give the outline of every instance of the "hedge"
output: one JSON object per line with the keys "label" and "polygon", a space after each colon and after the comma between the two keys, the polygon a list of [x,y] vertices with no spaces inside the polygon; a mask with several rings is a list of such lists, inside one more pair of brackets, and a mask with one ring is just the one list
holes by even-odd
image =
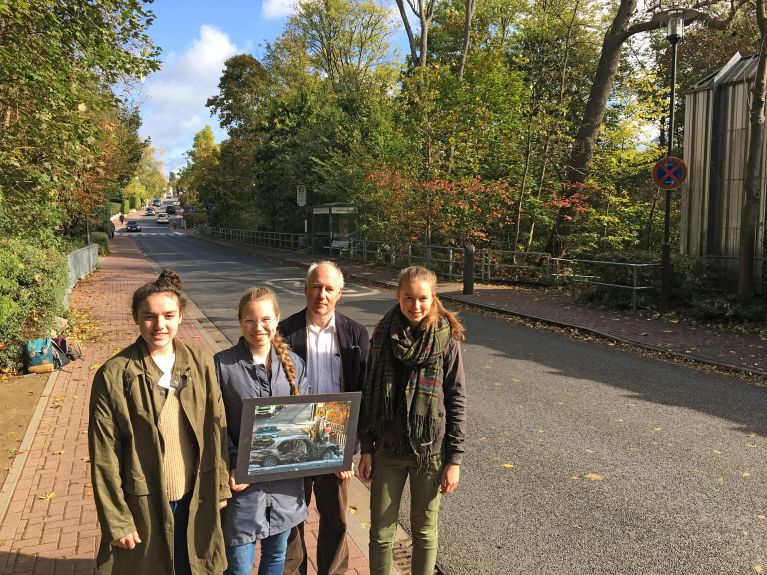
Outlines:
{"label": "hedge", "polygon": [[63,301],[68,284],[68,266],[66,256],[56,250],[30,245],[28,241],[16,239],[1,239],[0,244],[0,371],[15,373],[21,372],[23,343],[28,339],[48,336],[54,325],[54,319],[64,313]]}

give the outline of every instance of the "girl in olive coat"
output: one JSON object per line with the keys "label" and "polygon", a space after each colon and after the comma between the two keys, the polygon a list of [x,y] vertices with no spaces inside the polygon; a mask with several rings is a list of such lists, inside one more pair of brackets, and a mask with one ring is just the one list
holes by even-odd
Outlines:
{"label": "girl in olive coat", "polygon": [[134,293],[132,312],[141,334],[134,343],[104,363],[95,376],[90,399],[89,447],[94,495],[102,536],[97,558],[98,571],[104,575],[187,575],[220,574],[227,566],[218,510],[225,506],[229,496],[226,432],[223,405],[211,356],[180,341],[175,338],[185,307],[179,277],[170,270],[165,270],[156,281],[143,286]]}

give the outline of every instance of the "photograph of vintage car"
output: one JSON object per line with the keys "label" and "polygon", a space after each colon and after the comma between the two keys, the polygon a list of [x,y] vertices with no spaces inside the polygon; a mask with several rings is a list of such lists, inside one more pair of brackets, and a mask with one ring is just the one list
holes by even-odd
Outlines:
{"label": "photograph of vintage car", "polygon": [[236,474],[238,482],[247,483],[336,472],[350,468],[354,448],[361,396],[357,391],[352,393],[300,396],[252,398],[243,400],[243,408]]}

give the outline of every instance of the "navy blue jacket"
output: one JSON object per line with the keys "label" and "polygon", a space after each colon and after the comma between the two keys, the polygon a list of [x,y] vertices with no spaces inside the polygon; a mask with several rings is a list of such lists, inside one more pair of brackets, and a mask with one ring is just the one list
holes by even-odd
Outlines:
{"label": "navy blue jacket", "polygon": [[[361,391],[365,376],[370,340],[367,329],[359,323],[345,315],[335,312],[336,331],[341,358],[342,374],[342,392]],[[306,308],[281,321],[278,326],[278,330],[294,352],[306,362],[307,354],[307,336],[306,329],[307,321]]]}
{"label": "navy blue jacket", "polygon": [[[285,531],[302,522],[308,514],[305,498],[303,478],[295,478],[261,483],[253,483],[246,489],[238,493],[233,492],[227,506],[221,511],[224,539],[226,546],[235,546],[253,542]],[[271,352],[272,380],[267,381],[265,369],[254,365],[251,352],[242,336],[236,345],[214,355],[216,371],[222,394],[228,424],[230,469],[235,469],[242,413],[242,398],[290,395],[290,385],[274,347]],[[295,381],[301,394],[309,393],[303,359],[291,352],[290,356],[294,366],[296,375]]]}

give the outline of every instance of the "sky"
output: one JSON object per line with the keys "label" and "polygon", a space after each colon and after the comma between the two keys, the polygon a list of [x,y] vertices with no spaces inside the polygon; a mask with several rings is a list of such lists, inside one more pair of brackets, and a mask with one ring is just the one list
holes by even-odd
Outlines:
{"label": "sky", "polygon": [[211,116],[205,105],[207,99],[217,93],[217,87],[226,59],[236,54],[247,52],[259,58],[263,55],[263,44],[278,38],[291,11],[291,0],[155,0],[151,7],[157,17],[148,32],[155,43],[162,49],[160,70],[144,80],[139,100],[142,117],[141,137],[150,138],[158,159],[162,159],[166,176],[186,164],[185,152],[191,149],[194,134],[209,124],[213,128],[217,143],[226,137],[216,118]]}

